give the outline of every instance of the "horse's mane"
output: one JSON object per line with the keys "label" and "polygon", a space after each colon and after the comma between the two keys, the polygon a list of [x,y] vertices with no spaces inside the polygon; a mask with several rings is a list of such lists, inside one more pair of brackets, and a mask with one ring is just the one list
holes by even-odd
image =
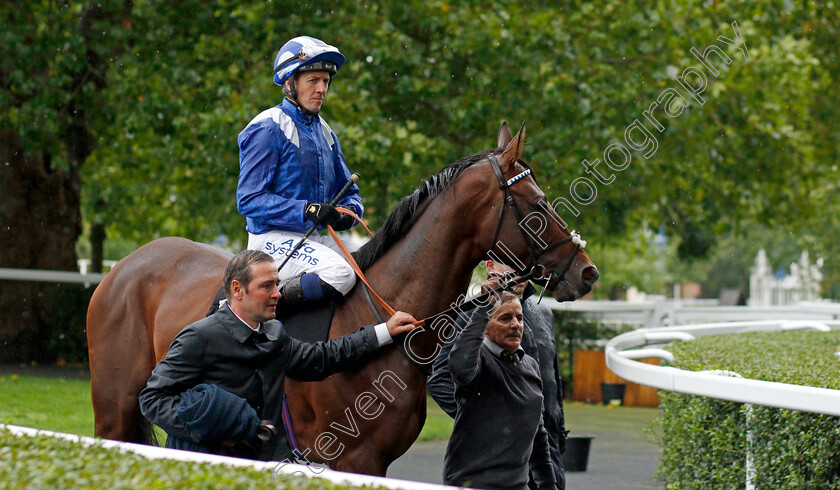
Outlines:
{"label": "horse's mane", "polygon": [[436,174],[423,181],[412,193],[404,198],[398,203],[372,239],[353,254],[360,268],[364,271],[392,247],[399,239],[403,237],[408,229],[413,225],[418,208],[428,200],[448,189],[464,170],[486,158],[489,154],[501,151],[500,149],[481,152],[461,159],[443,168]]}

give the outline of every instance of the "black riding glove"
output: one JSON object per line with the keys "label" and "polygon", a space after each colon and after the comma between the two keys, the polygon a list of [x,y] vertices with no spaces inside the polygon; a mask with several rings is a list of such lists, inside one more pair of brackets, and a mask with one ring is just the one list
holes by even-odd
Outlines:
{"label": "black riding glove", "polygon": [[[346,214],[341,214],[340,212],[340,217],[336,223],[332,228],[336,231],[342,231],[347,230],[351,228],[356,224],[356,220],[353,216]],[[342,207],[344,209],[352,210],[348,208]]]}
{"label": "black riding glove", "polygon": [[317,203],[307,202],[305,208],[305,216],[314,223],[326,226],[328,225],[334,228],[341,218],[341,216],[332,205],[324,203]]}

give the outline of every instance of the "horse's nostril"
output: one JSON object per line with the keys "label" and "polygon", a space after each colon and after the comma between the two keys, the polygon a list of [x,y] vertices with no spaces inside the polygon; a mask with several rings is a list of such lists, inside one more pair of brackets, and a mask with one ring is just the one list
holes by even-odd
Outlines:
{"label": "horse's nostril", "polygon": [[591,285],[595,283],[598,279],[600,275],[596,267],[592,266],[587,266],[582,272],[582,279],[586,284]]}

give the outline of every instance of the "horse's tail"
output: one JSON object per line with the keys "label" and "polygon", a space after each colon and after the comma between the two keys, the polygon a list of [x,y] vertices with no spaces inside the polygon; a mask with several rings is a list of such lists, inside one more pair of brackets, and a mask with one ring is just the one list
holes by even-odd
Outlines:
{"label": "horse's tail", "polygon": [[157,446],[161,445],[153,424],[147,419],[141,416],[141,420],[135,429],[131,442],[141,444]]}

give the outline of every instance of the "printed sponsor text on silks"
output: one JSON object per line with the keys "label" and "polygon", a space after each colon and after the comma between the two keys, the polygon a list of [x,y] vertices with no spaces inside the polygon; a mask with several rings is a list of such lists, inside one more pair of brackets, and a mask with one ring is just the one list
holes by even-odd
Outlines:
{"label": "printed sponsor text on silks", "polygon": [[[274,257],[278,255],[288,256],[291,251],[294,247],[295,243],[293,239],[288,239],[277,245],[271,242],[266,242],[265,247],[265,251],[270,255]],[[291,256],[293,260],[314,266],[318,264],[318,258],[311,255],[315,250],[315,248],[310,246],[305,245]]]}

